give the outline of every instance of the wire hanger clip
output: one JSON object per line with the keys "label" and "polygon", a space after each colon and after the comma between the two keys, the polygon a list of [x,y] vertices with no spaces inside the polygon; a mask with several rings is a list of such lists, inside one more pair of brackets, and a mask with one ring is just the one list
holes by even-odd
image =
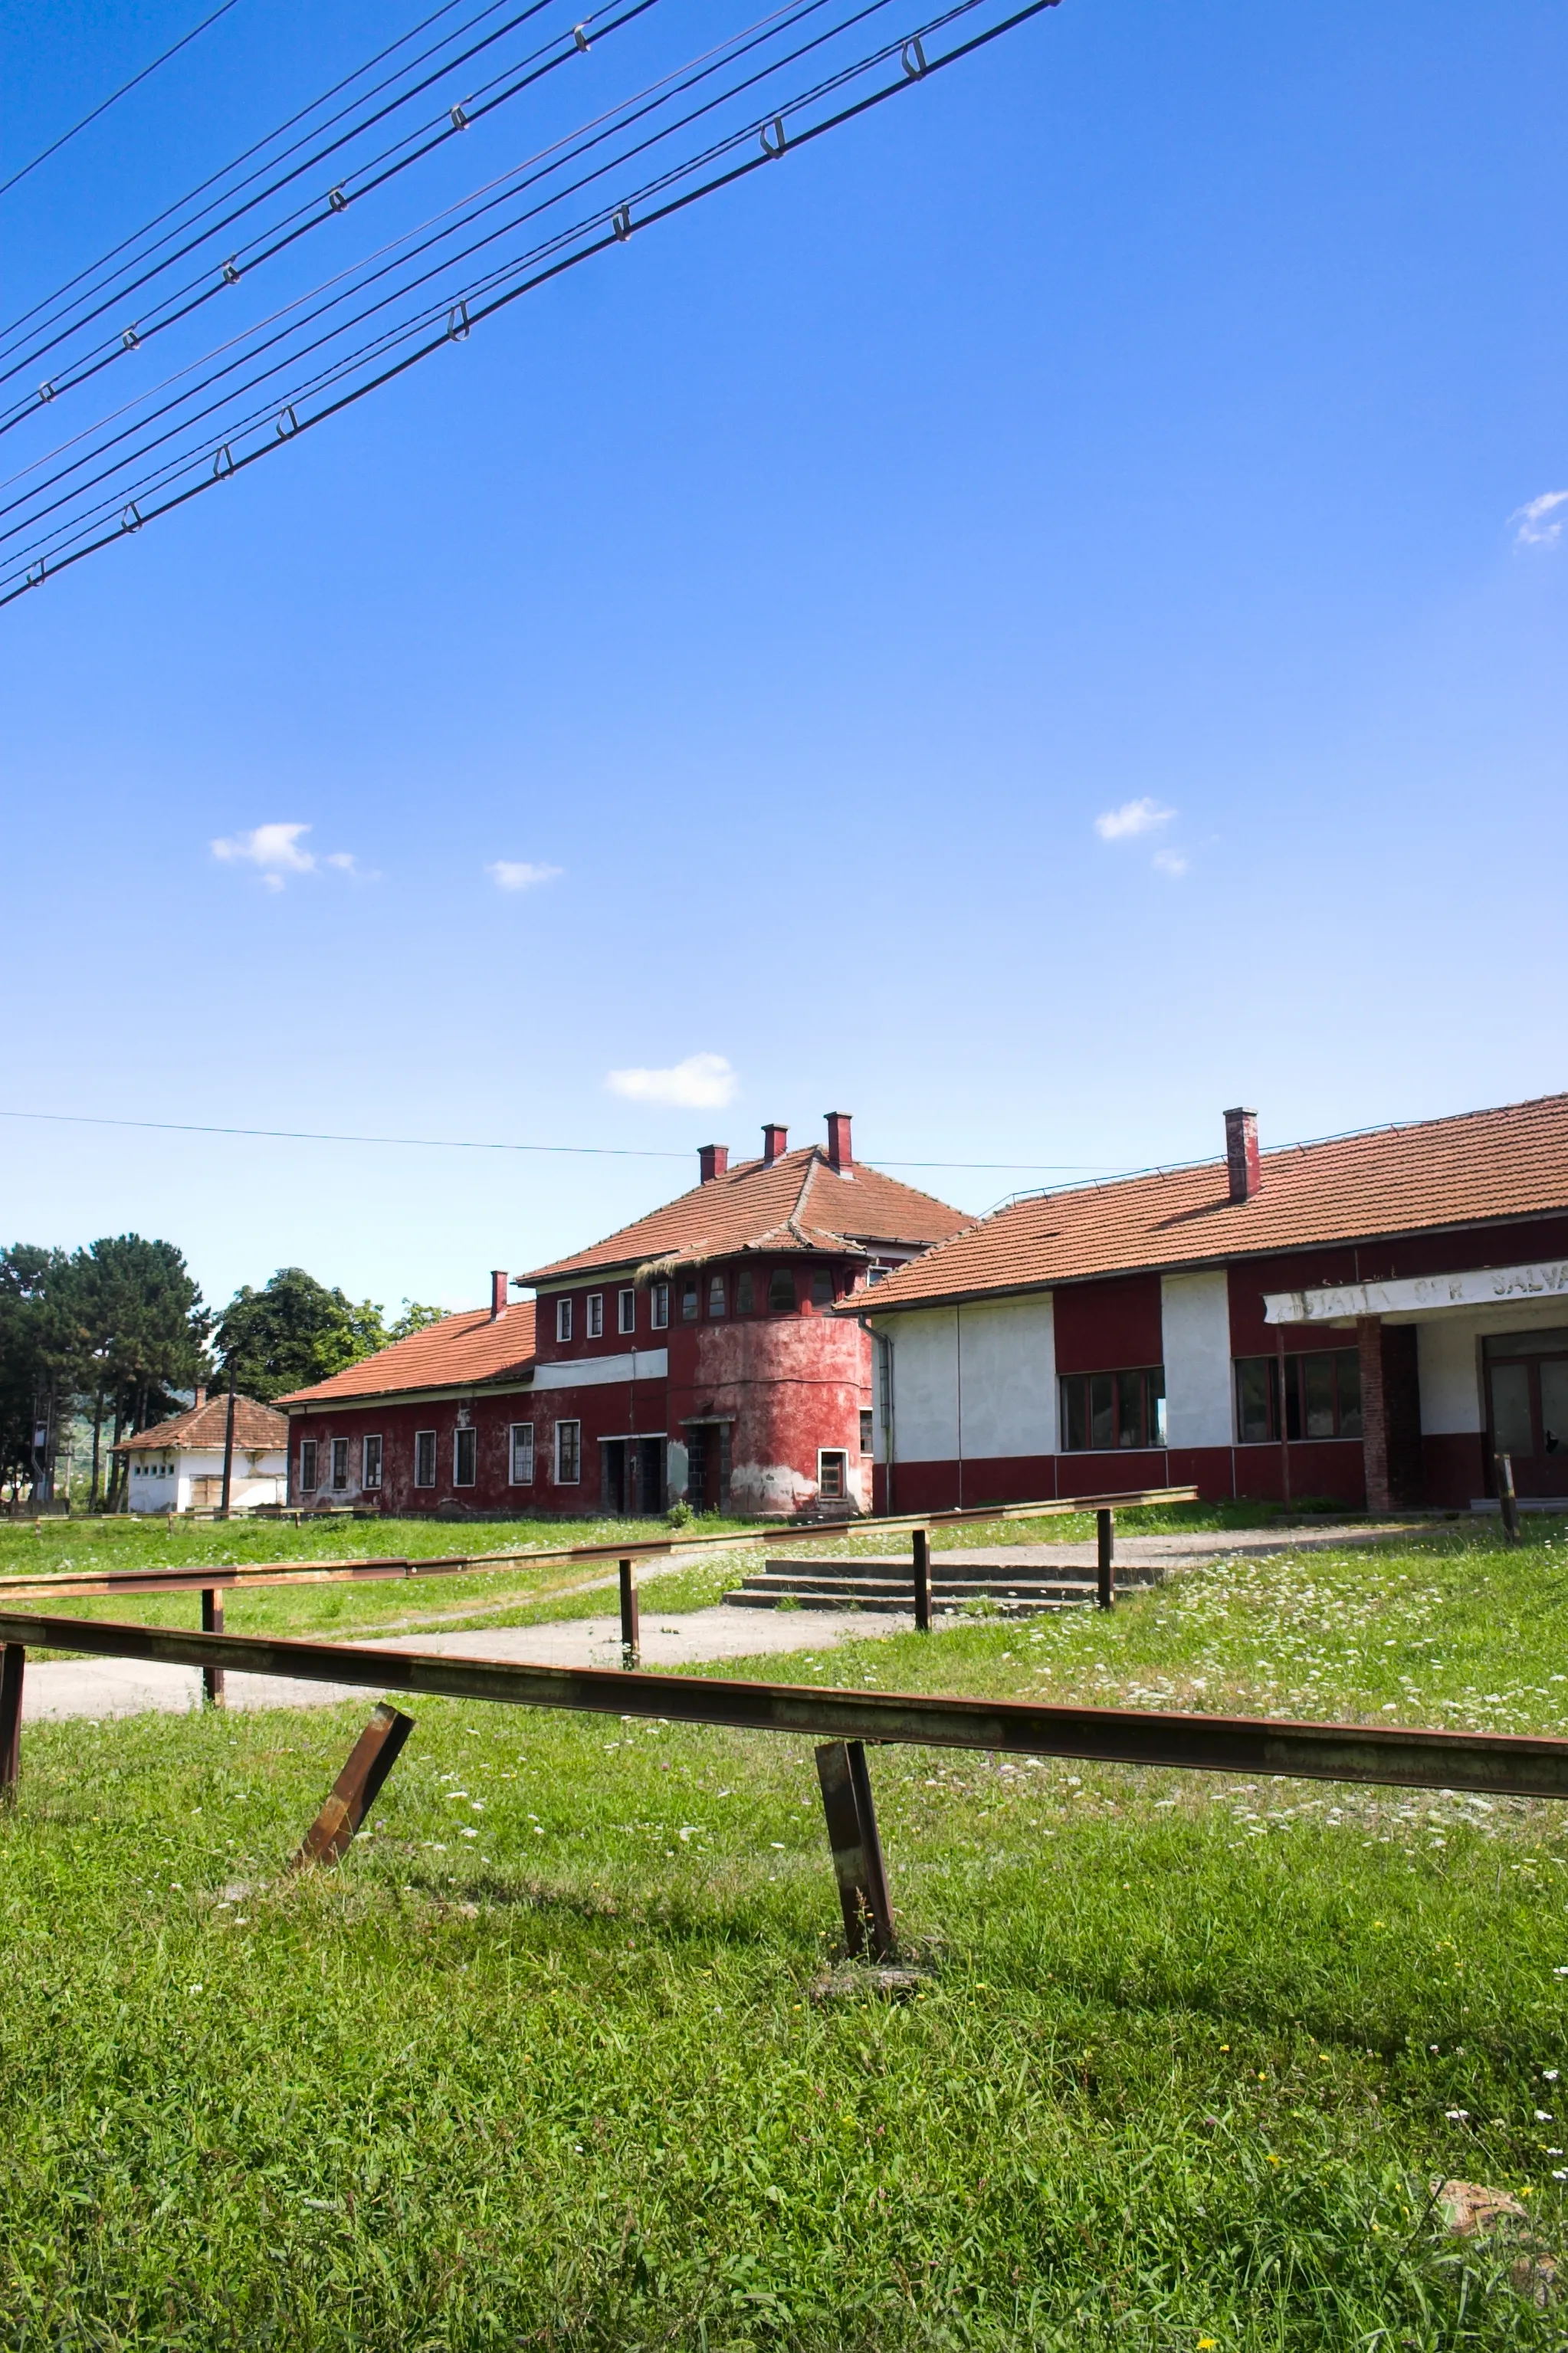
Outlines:
{"label": "wire hanger clip", "polygon": [[761,132],[761,142],[764,154],[773,159],[783,155],[788,143],[783,116],[776,116],[771,124],[764,124]]}
{"label": "wire hanger clip", "polygon": [[921,38],[917,34],[904,43],[901,53],[901,64],[906,76],[910,79],[918,79],[923,77],[929,69]]}

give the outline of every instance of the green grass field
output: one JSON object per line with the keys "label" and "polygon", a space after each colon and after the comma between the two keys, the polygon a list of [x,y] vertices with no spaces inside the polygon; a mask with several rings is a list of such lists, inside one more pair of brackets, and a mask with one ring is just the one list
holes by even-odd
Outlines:
{"label": "green grass field", "polygon": [[[7,2348],[1240,2348],[1559,2347],[1563,2319],[1511,2283],[1520,2248],[1451,2239],[1430,2212],[1431,2184],[1447,2175],[1508,2190],[1530,2210],[1541,2248],[1568,2253],[1568,1814],[1545,1805],[879,1749],[871,1765],[903,1937],[932,1972],[917,2000],[812,1999],[839,1926],[808,1742],[418,1701],[416,1730],[348,1863],[300,1883],[279,1878],[366,1709],[27,1727],[18,1803],[0,1829],[0,2343]],[[1516,1553],[1462,1524],[1392,1549],[1226,1560],[1099,1616],[956,1625],[766,1662],[781,1679],[1568,1734],[1568,1534],[1537,1520]]]}

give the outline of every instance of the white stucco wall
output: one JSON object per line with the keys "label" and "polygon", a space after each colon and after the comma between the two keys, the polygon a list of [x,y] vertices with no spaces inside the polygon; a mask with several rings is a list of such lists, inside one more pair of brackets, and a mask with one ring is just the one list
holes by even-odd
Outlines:
{"label": "white stucco wall", "polygon": [[1054,1336],[1054,1299],[1048,1294],[963,1306],[955,1336],[960,1378],[962,1452],[969,1460],[1055,1453],[1058,1442],[1058,1393]]}
{"label": "white stucco wall", "polygon": [[1162,1277],[1163,1355],[1165,1372],[1167,1444],[1173,1447],[1230,1446],[1233,1437],[1231,1350],[1227,1275],[1223,1268]]}
{"label": "white stucco wall", "polygon": [[902,1461],[953,1460],[958,1453],[957,1366],[954,1312],[949,1308],[891,1316],[888,1321],[893,1347],[894,1460]]}
{"label": "white stucco wall", "polygon": [[[159,1471],[150,1473],[133,1469],[128,1482],[128,1501],[132,1513],[186,1512],[196,1503],[195,1481],[205,1479],[222,1481],[223,1451],[221,1448],[208,1451],[180,1451],[170,1457],[158,1458]],[[286,1501],[287,1457],[282,1449],[255,1454],[237,1448],[231,1480],[231,1509]],[[172,1461],[174,1468],[165,1472],[162,1463]]]}
{"label": "white stucco wall", "polygon": [[1424,1434],[1478,1433],[1483,1427],[1481,1389],[1478,1368],[1478,1326],[1475,1319],[1466,1317],[1419,1324],[1416,1328],[1418,1379],[1421,1425]]}

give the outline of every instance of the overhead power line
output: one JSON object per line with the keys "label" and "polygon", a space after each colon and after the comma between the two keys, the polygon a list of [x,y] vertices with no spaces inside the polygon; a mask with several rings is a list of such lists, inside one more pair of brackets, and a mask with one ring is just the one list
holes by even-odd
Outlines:
{"label": "overhead power line", "polygon": [[156,58],[132,77],[0,185],[0,195],[6,194],[130,92],[173,58],[237,5],[237,0],[221,0],[221,5]]}
{"label": "overhead power line", "polygon": [[[70,1124],[152,1132],[388,1147],[529,1154],[560,1156],[608,1156],[689,1160],[691,1153],[647,1148],[564,1145],[502,1141],[378,1135],[335,1132],[279,1130],[212,1124],[163,1122],[88,1114],[58,1113],[29,1110],[0,1109],[0,1117],[51,1124]],[[1032,1173],[1110,1174],[1105,1165],[963,1162],[928,1160],[880,1160],[865,1164],[873,1166]]]}
{"label": "overhead power line", "polygon": [[[923,42],[986,0],[960,0],[961,4],[784,100],[767,100],[767,110],[632,191],[466,284],[448,286],[436,301],[285,391],[268,391],[265,407],[206,425],[195,442],[159,460],[152,474],[128,477],[159,448],[222,409],[222,400],[125,453],[100,473],[14,522],[5,537],[26,539],[0,579],[0,605],[212,488],[406,372],[539,286],[750,176],[752,172],[851,121],[1058,4],[1057,0],[1034,0],[941,55],[928,57]],[[301,351],[277,359],[226,397],[239,398],[300,360],[530,216],[526,212],[335,327]],[[812,111],[895,57],[900,63],[895,77],[823,116]],[[138,432],[204,389],[196,385],[134,428]],[[403,258],[405,264],[465,224],[458,220]],[[113,446],[106,443],[66,470],[75,474]],[[597,166],[572,188],[603,176],[625,157]],[[45,480],[23,496],[22,506],[41,499],[53,484]],[[630,155],[670,134],[668,125],[627,152]],[[535,214],[574,191],[567,187],[533,205]],[[112,478],[116,487],[89,504],[79,503]],[[376,371],[342,391],[344,380],[368,366]],[[337,396],[308,410],[301,405],[329,390]],[[681,120],[692,121],[719,101],[710,101]],[[733,160],[749,141],[757,142],[752,155]],[[102,527],[122,500],[117,522]],[[219,373],[231,375],[244,354]]]}

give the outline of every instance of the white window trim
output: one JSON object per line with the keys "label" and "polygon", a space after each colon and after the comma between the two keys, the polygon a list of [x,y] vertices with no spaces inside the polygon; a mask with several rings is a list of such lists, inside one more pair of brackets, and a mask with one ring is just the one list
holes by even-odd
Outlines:
{"label": "white window trim", "polygon": [[[438,1434],[435,1430],[416,1430],[414,1434],[414,1486],[421,1492],[434,1492],[438,1484]],[[430,1441],[430,1449],[433,1474],[428,1482],[422,1482],[419,1477],[421,1440],[427,1438]]]}
{"label": "white window trim", "polygon": [[573,1338],[574,1302],[570,1295],[557,1296],[555,1303],[555,1338],[558,1345],[570,1344]]}
{"label": "white window trim", "polygon": [[[473,1487],[478,1485],[478,1433],[471,1424],[456,1427],[453,1431],[452,1487]],[[464,1438],[472,1440],[474,1476],[466,1482],[458,1478],[459,1448]]]}
{"label": "white window trim", "polygon": [[668,1330],[669,1323],[670,1286],[668,1282],[660,1281],[653,1284],[651,1290],[651,1327],[656,1330]]}
{"label": "white window trim", "polygon": [[602,1338],[604,1330],[603,1313],[603,1293],[593,1293],[587,1295],[586,1332],[585,1336],[591,1339]]}
{"label": "white window trim", "polygon": [[817,1461],[817,1490],[819,1497],[824,1494],[823,1468],[825,1460],[831,1456],[843,1464],[842,1483],[838,1495],[828,1500],[842,1501],[849,1498],[849,1451],[842,1448],[818,1449]]}
{"label": "white window trim", "polygon": [[[508,1433],[509,1485],[515,1486],[531,1485],[534,1482],[536,1459],[534,1438],[535,1424],[529,1422],[510,1424]],[[517,1467],[520,1435],[527,1431],[527,1452],[528,1469],[525,1477],[518,1474]]]}
{"label": "white window trim", "polygon": [[[313,1439],[302,1439],[300,1442],[299,1466],[300,1491],[301,1494],[312,1494],[319,1492],[320,1464],[319,1441]],[[305,1474],[305,1464],[307,1451],[310,1456],[311,1475],[308,1482]]]}
{"label": "white window trim", "polygon": [[617,1295],[617,1328],[620,1335],[636,1335],[636,1306],[637,1293],[634,1286],[620,1289]]}
{"label": "white window trim", "polygon": [[[371,1433],[362,1438],[362,1486],[368,1492],[379,1491],[383,1483],[384,1459],[384,1442],[381,1433]],[[375,1470],[374,1479],[370,1472],[367,1450],[374,1445],[376,1451]]]}
{"label": "white window trim", "polygon": [[[567,1418],[554,1424],[554,1484],[581,1484],[582,1447],[581,1442],[581,1421],[573,1418]],[[562,1472],[562,1433],[568,1429],[576,1430],[575,1451],[577,1458],[577,1471],[574,1476],[568,1478]]]}

